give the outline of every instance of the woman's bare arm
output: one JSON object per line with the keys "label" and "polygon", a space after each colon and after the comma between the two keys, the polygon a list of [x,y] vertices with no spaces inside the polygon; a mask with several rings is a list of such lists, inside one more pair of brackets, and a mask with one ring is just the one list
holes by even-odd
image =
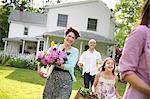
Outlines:
{"label": "woman's bare arm", "polygon": [[128,82],[130,84],[136,89],[147,95],[150,95],[150,86],[148,85],[134,73],[133,74],[127,75],[124,77],[124,80]]}

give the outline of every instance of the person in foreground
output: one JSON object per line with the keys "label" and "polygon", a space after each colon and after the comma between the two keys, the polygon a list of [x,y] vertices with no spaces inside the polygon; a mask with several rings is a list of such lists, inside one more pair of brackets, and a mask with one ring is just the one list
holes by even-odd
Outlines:
{"label": "person in foreground", "polygon": [[115,60],[109,57],[105,59],[103,64],[102,65],[102,70],[97,73],[95,78],[94,83],[92,87],[92,92],[96,95],[97,95],[99,99],[119,99],[119,95],[117,89],[116,82],[117,84],[117,76],[115,76]]}
{"label": "person in foreground", "polygon": [[145,0],[145,4],[144,4],[141,16],[141,21],[140,25],[135,28],[130,34],[126,40],[125,47],[124,47],[122,55],[120,59],[119,66],[121,74],[121,76],[123,80],[127,81],[127,83],[126,90],[124,94],[123,99],[150,99],[150,0]]}
{"label": "person in foreground", "polygon": [[88,43],[89,49],[82,54],[79,59],[78,65],[83,68],[83,72],[82,73],[84,76],[84,87],[89,89],[89,85],[91,81],[91,87],[93,84],[96,73],[96,69],[97,61],[101,61],[102,60],[101,57],[100,53],[98,51],[97,52],[95,48],[96,46],[96,40],[92,39],[90,39]]}
{"label": "person in foreground", "polygon": [[79,36],[80,38],[79,32],[74,29],[71,26],[65,33],[64,43],[63,44],[59,46],[59,49],[63,50],[63,51],[71,53],[67,56],[68,59],[66,63],[64,64],[59,65],[61,66],[55,66],[51,74],[48,78],[46,82],[46,83],[43,94],[43,99],[69,99],[72,91],[72,81],[76,81],[76,79],[74,75],[74,68],[78,59],[79,52],[77,48],[73,47],[72,46],[72,45]]}

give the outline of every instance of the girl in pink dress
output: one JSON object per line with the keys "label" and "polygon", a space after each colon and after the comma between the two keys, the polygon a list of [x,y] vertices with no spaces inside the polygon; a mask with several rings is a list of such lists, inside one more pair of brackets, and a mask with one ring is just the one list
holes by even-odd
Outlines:
{"label": "girl in pink dress", "polygon": [[119,99],[119,95],[117,90],[116,83],[117,79],[115,78],[117,78],[114,73],[115,69],[115,60],[111,58],[106,58],[104,61],[104,62],[102,66],[102,70],[98,72],[95,78],[94,83],[92,87],[92,92],[96,95],[97,95],[99,99]]}

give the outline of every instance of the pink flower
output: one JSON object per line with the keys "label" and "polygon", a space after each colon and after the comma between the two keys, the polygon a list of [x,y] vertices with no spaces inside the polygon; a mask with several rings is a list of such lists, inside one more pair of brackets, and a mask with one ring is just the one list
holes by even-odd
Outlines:
{"label": "pink flower", "polygon": [[42,51],[37,52],[36,58],[37,56],[37,62],[38,60],[41,64],[46,65],[53,65],[51,64],[55,65],[53,64],[58,65],[64,64],[67,59],[67,53],[63,52],[65,51],[61,51],[56,47],[50,47],[48,51],[48,52],[45,53]]}
{"label": "pink flower", "polygon": [[61,51],[57,48],[59,47],[55,47],[53,46],[52,48],[51,46],[47,52],[39,51],[38,51],[36,55],[37,61],[41,63],[42,65],[39,66],[43,66],[44,64],[44,67],[49,66],[51,66],[47,68],[50,69],[46,72],[48,73],[45,73],[39,70],[39,73],[41,77],[47,77],[51,74],[53,69],[56,65],[60,66],[60,65],[65,63],[67,60],[67,55],[69,55],[69,54],[64,52],[63,50]]}
{"label": "pink flower", "polygon": [[61,51],[59,53],[59,57],[65,58],[67,55],[65,52]]}
{"label": "pink flower", "polygon": [[48,63],[46,59],[44,58],[43,58],[39,61],[44,65],[48,65]]}
{"label": "pink flower", "polygon": [[47,60],[48,64],[54,63],[55,59],[53,58],[48,54],[49,55],[44,58]]}
{"label": "pink flower", "polygon": [[40,59],[44,57],[44,51],[38,51],[36,55],[36,59],[40,58]]}
{"label": "pink flower", "polygon": [[64,64],[64,59],[61,57],[59,57],[56,62],[58,65]]}

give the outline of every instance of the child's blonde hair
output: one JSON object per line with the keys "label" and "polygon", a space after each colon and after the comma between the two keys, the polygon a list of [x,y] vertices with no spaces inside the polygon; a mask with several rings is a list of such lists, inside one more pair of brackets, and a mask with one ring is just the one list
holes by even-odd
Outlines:
{"label": "child's blonde hair", "polygon": [[114,59],[110,57],[107,57],[103,62],[102,66],[101,67],[101,71],[105,71],[105,67],[104,69],[105,66],[107,61],[109,60],[113,60],[114,62],[114,70],[113,68],[112,72],[115,76],[115,65],[116,63]]}

